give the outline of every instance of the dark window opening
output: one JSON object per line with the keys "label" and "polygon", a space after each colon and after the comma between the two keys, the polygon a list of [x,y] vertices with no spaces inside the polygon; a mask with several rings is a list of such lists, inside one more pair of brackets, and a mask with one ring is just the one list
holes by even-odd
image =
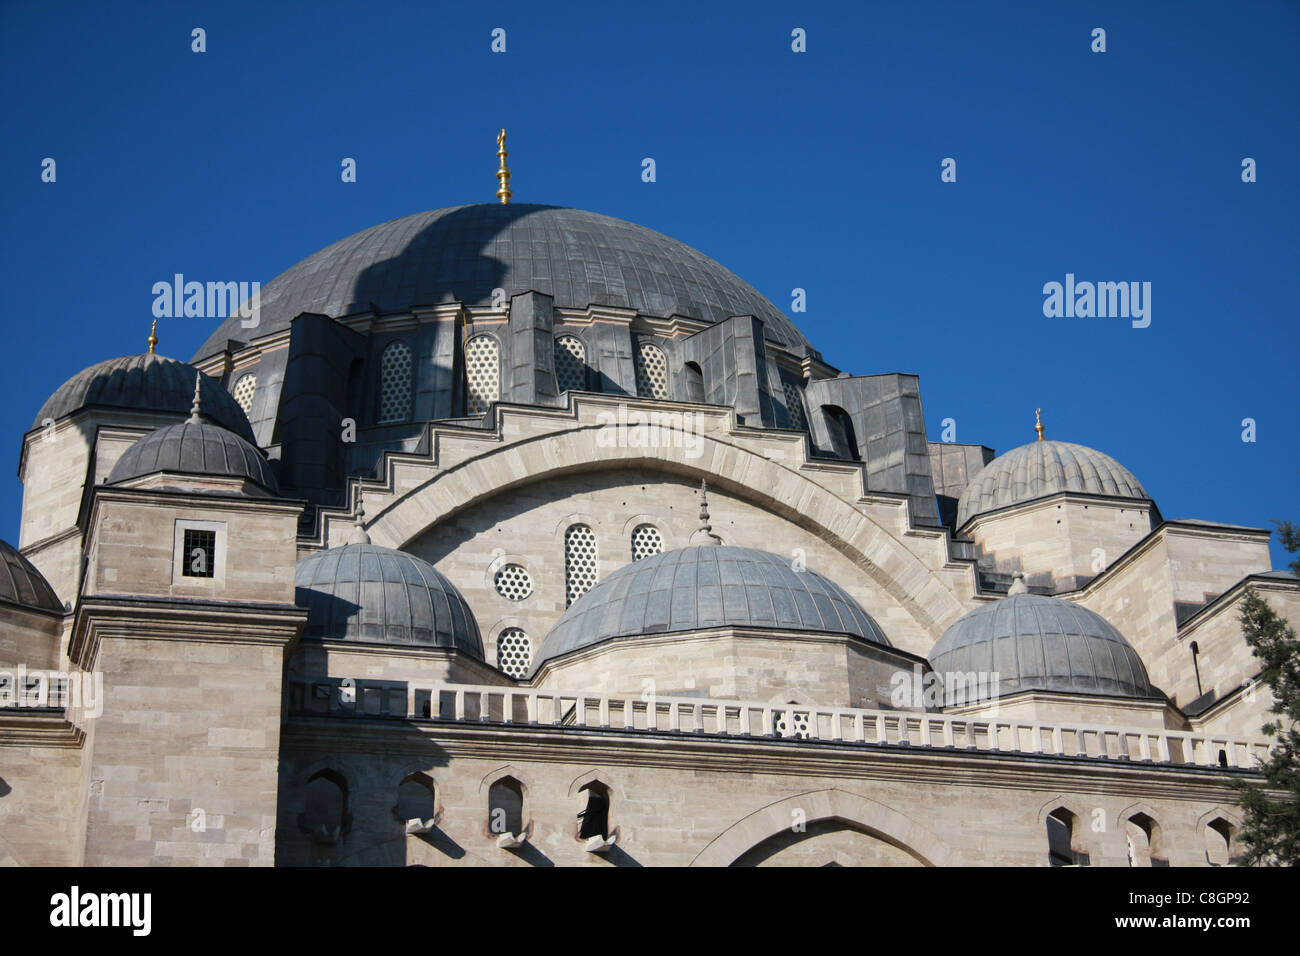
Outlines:
{"label": "dark window opening", "polygon": [[517,835],[523,832],[523,787],[514,777],[506,777],[494,782],[489,791],[489,829],[492,834],[499,836],[504,834]]}
{"label": "dark window opening", "polygon": [[605,838],[609,832],[608,819],[609,821],[610,795],[608,787],[596,780],[581,787],[579,793],[586,791],[587,797],[586,809],[577,815],[580,820],[579,838],[586,839],[595,836]]}

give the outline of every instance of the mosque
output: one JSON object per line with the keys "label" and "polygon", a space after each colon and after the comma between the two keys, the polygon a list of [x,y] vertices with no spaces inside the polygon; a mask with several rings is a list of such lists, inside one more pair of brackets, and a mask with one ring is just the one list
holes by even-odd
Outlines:
{"label": "mosque", "polygon": [[594,212],[513,202],[502,131],[496,202],[437,209],[371,227],[312,254],[263,287],[254,322],[232,313],[187,363],[149,349],[76,372],[35,412],[18,459],[24,494],[18,544],[0,543],[0,862],[18,865],[441,866],[1230,865],[1238,855],[1234,780],[1257,777],[1271,697],[1237,618],[1248,585],[1300,627],[1300,579],[1271,569],[1268,530],[1164,516],[1140,479],[1108,454],[1025,427],[1027,443],[1008,451],[928,440],[917,375],[851,375],[830,365],[783,312],[726,267],[666,235]]}

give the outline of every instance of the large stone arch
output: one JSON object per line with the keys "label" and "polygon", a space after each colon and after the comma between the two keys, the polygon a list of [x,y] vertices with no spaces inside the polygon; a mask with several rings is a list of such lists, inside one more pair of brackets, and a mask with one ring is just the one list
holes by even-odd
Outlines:
{"label": "large stone arch", "polygon": [[750,814],[727,829],[708,844],[692,861],[691,866],[727,866],[760,843],[790,828],[796,811],[802,811],[807,824],[822,820],[838,820],[862,829],[905,852],[926,866],[946,866],[955,863],[952,851],[933,833],[910,818],[880,803],[850,792],[832,788],[800,794],[777,801]]}
{"label": "large stone arch", "polygon": [[[654,448],[610,447],[598,439],[601,424],[583,424],[505,444],[489,444],[471,458],[445,468],[431,462],[432,475],[379,507],[367,527],[374,543],[403,549],[448,518],[505,491],[531,483],[588,471],[639,468],[700,480],[816,534],[848,558],[910,614],[924,632],[936,634],[966,611],[943,578],[911,552],[893,533],[811,476],[735,443],[704,435],[689,436],[699,446],[697,455],[688,454],[688,441],[662,443]],[[384,495],[366,494],[368,501]]]}

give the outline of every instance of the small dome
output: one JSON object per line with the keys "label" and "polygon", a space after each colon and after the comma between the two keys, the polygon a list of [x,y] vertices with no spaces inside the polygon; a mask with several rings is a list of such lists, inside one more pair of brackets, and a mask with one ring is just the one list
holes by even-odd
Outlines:
{"label": "small dome", "polygon": [[[67,381],[46,401],[37,414],[32,428],[40,428],[47,419],[56,421],[90,406],[180,414],[189,413],[195,387],[196,369],[184,363],[155,354],[146,353],[107,360],[85,369]],[[247,418],[242,409],[216,380],[204,376],[203,391],[206,416],[249,442],[255,440]]]}
{"label": "small dome", "polygon": [[484,656],[478,625],[471,609],[456,587],[430,564],[408,553],[369,544],[352,544],[311,554],[297,562],[295,603],[310,610],[304,638],[458,649],[482,661]]}
{"label": "small dome", "polygon": [[1116,628],[1099,615],[1075,603],[1056,598],[1020,592],[968,612],[947,629],[928,654],[932,669],[941,676],[955,673],[998,674],[998,687],[988,689],[996,697],[1026,691],[1052,691],[1135,698],[1156,697],[1141,659]]}
{"label": "small dome", "polygon": [[0,602],[11,604],[29,609],[63,614],[64,608],[54,590],[38,569],[18,551],[4,541],[0,541]]}
{"label": "small dome", "polygon": [[1149,499],[1148,495],[1134,475],[1110,456],[1085,446],[1059,441],[1036,441],[1014,449],[994,459],[973,478],[959,498],[957,522],[958,529],[972,518],[997,509],[1030,501],[1062,492],[1080,492],[1135,499]]}
{"label": "small dome", "polygon": [[279,495],[278,483],[262,453],[253,445],[222,427],[204,422],[187,421],[157,429],[137,441],[125,451],[110,473],[108,483],[113,484],[163,472],[180,474],[243,478],[251,481],[273,495]]}
{"label": "small dome", "polygon": [[704,545],[662,553],[627,564],[593,587],[565,612],[541,644],[536,664],[610,639],[726,626],[845,634],[886,647],[890,645],[879,625],[836,583],[811,570],[795,571],[789,558],[750,548]]}

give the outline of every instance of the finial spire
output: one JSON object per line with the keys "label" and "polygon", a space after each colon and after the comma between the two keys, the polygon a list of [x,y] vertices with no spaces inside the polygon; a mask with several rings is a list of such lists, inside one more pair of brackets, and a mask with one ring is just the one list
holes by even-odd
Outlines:
{"label": "finial spire", "polygon": [[365,527],[365,518],[364,501],[358,493],[357,510],[353,524],[354,526],[347,543],[357,545],[363,544],[367,545],[372,543],[369,535]]}
{"label": "finial spire", "polygon": [[152,323],[151,332],[147,340],[148,348],[148,354],[155,354],[155,348],[158,341],[156,333],[157,323],[157,319],[155,318]]}
{"label": "finial spire", "polygon": [[707,501],[707,482],[702,480],[701,485],[699,519],[699,525],[692,535],[689,541],[689,545],[700,545],[715,546],[723,544],[721,538],[712,532]]}
{"label": "finial spire", "polygon": [[196,383],[194,397],[190,417],[187,423],[194,424],[199,424],[202,422],[201,413],[201,388],[202,372],[196,372]]}
{"label": "finial spire", "polygon": [[507,131],[502,127],[497,137],[499,168],[496,175],[500,184],[496,194],[501,204],[508,204],[513,194],[509,184],[511,173],[507,165],[506,160],[508,153],[505,146]]}
{"label": "finial spire", "polygon": [[1013,581],[1008,591],[1008,595],[1012,595],[1028,593],[1028,589],[1023,572],[1016,572],[1013,576]]}
{"label": "finial spire", "polygon": [[1036,422],[1035,429],[1037,433],[1037,441],[1044,441],[1044,434],[1045,430],[1041,418],[1041,408],[1036,409]]}

